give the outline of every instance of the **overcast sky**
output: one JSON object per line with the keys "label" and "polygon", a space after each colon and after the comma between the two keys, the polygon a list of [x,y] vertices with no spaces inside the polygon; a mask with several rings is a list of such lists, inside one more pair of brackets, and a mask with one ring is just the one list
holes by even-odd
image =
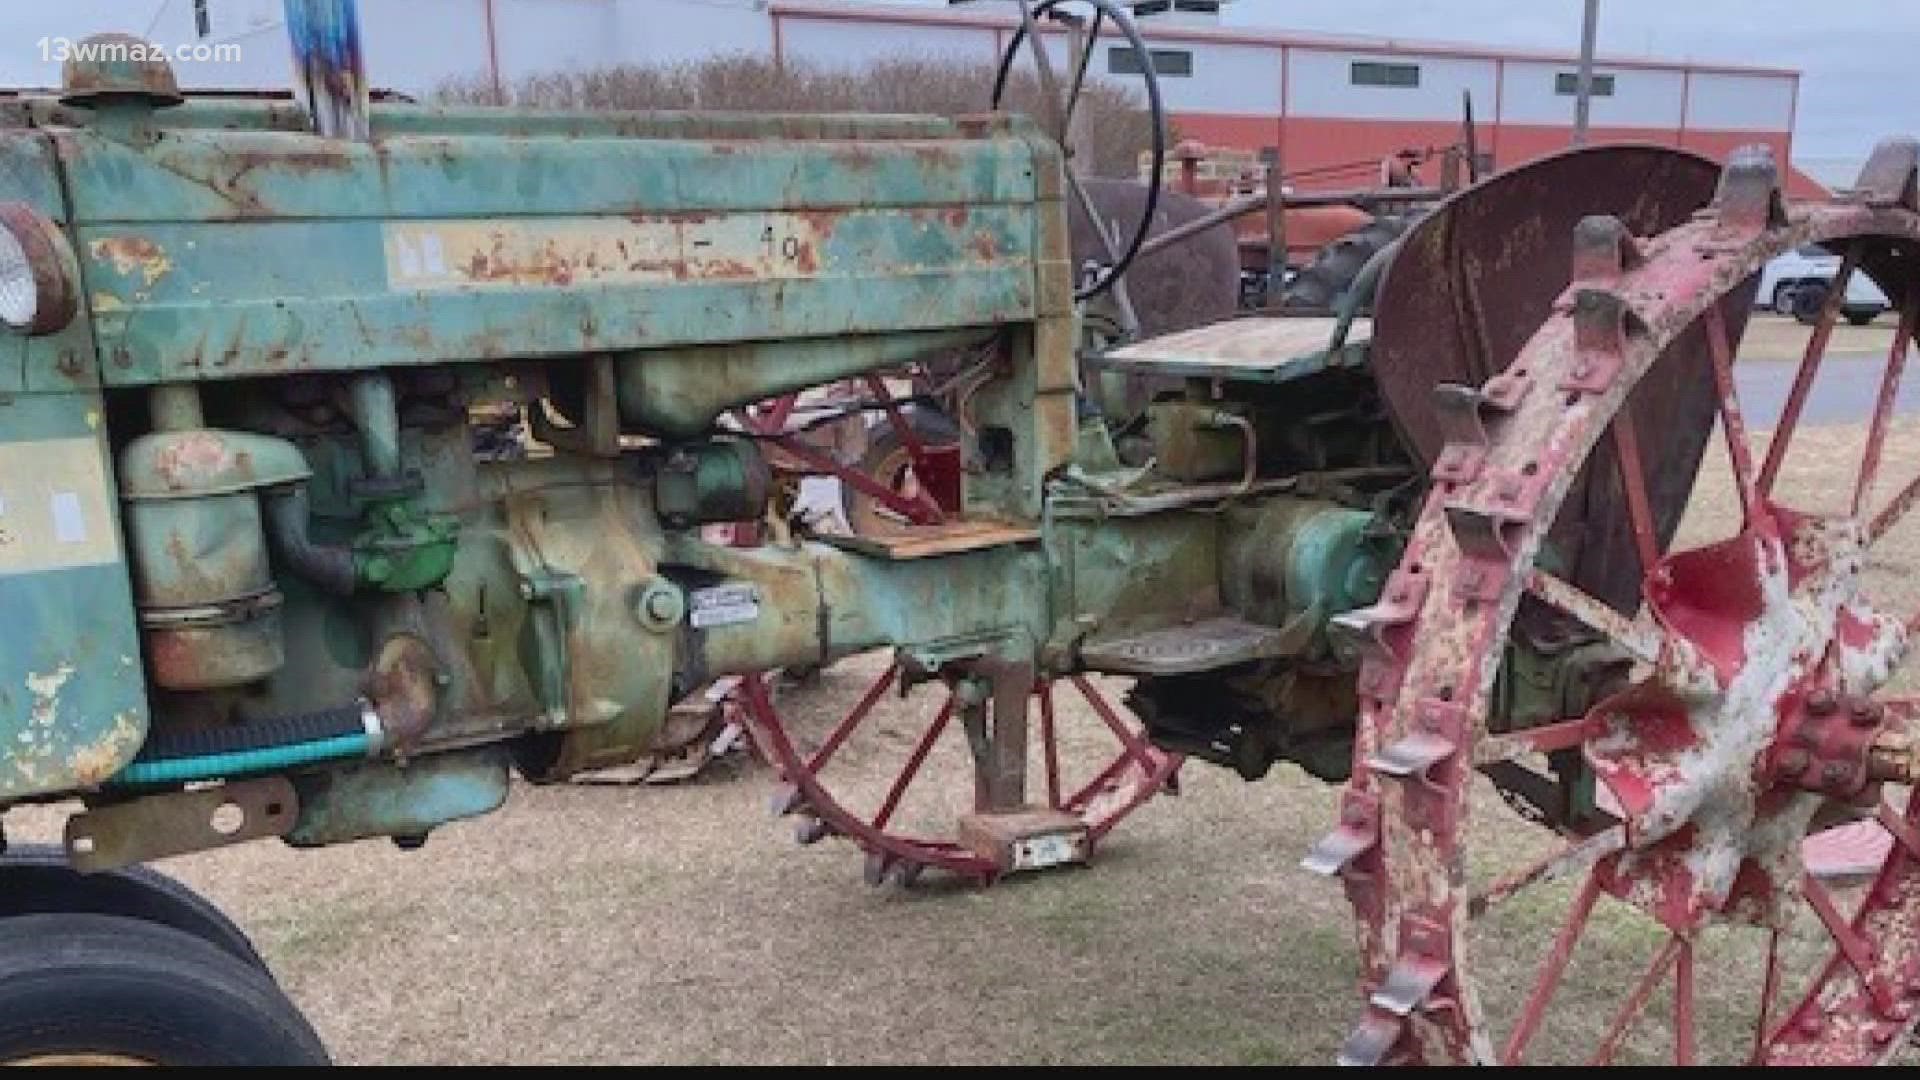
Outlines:
{"label": "overcast sky", "polygon": [[[1802,158],[1862,157],[1882,134],[1920,133],[1920,0],[1600,0],[1599,45],[1601,52],[1748,63],[1800,69],[1803,75],[1795,151]],[[1228,10],[1231,22],[1309,30],[1577,49],[1583,0],[1236,0]]]}
{"label": "overcast sky", "polygon": [[[1600,0],[1599,49],[1604,53],[1747,63],[1797,69],[1804,72],[1794,150],[1798,159],[1835,158],[1862,159],[1880,136],[1896,133],[1920,134],[1920,0]],[[1231,23],[1316,31],[1578,50],[1583,0],[1232,0],[1226,18]]]}

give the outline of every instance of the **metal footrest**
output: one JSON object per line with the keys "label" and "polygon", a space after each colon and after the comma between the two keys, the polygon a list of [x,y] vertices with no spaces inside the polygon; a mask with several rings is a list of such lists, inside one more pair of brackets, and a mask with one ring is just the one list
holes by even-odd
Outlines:
{"label": "metal footrest", "polygon": [[1282,629],[1250,623],[1229,617],[1220,617],[1121,638],[1090,642],[1081,648],[1081,658],[1089,669],[1108,673],[1148,675],[1177,675],[1214,670],[1240,663],[1282,656],[1284,635]]}
{"label": "metal footrest", "polygon": [[1088,826],[1077,817],[1060,811],[1037,809],[978,813],[962,816],[959,825],[960,839],[965,846],[983,858],[991,860],[1006,872],[1044,869],[1055,866],[1082,863],[1089,858],[1091,844]]}

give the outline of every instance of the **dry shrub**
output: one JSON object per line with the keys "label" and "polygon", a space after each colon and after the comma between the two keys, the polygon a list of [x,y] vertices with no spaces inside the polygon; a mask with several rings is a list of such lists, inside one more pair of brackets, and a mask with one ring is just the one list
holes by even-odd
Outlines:
{"label": "dry shrub", "polygon": [[[449,104],[507,104],[524,108],[724,111],[776,113],[811,112],[911,113],[953,116],[988,111],[994,73],[992,66],[936,59],[902,58],[882,61],[861,70],[835,70],[741,54],[667,66],[627,65],[534,75],[508,87],[501,102],[484,75],[451,80],[437,88],[434,99]],[[1150,144],[1151,126],[1138,85],[1089,79],[1079,107],[1093,156],[1079,167],[1099,176],[1130,177],[1136,174],[1140,152]],[[1032,113],[1040,100],[1036,76],[1017,69],[1008,87],[1011,108]]]}

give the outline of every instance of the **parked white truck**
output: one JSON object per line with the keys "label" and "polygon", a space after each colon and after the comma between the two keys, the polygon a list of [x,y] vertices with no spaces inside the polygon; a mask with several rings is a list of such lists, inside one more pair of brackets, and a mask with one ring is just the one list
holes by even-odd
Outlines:
{"label": "parked white truck", "polygon": [[[1808,324],[1816,321],[1830,294],[1833,281],[1840,269],[1841,257],[1818,245],[1808,245],[1774,259],[1765,266],[1756,293],[1756,304]],[[1866,325],[1891,306],[1888,298],[1864,273],[1850,275],[1841,312],[1853,325]]]}

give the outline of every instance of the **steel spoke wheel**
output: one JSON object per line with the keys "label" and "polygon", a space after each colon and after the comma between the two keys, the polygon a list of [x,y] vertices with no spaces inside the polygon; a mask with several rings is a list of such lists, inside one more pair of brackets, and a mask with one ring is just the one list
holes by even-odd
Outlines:
{"label": "steel spoke wheel", "polygon": [[[1341,876],[1359,919],[1366,1007],[1341,1056],[1354,1063],[1707,1062],[1868,1064],[1887,1061],[1914,1027],[1920,988],[1920,805],[1906,796],[1916,770],[1915,707],[1898,680],[1920,604],[1892,537],[1920,496],[1920,448],[1903,444],[1900,387],[1920,306],[1920,222],[1913,142],[1883,144],[1853,195],[1830,203],[1785,207],[1770,155],[1746,150],[1733,157],[1712,208],[1661,236],[1634,237],[1614,219],[1587,219],[1576,235],[1572,288],[1506,369],[1477,391],[1446,391],[1481,421],[1451,436],[1405,557],[1379,604],[1346,620],[1368,645],[1355,764],[1339,827],[1309,856],[1309,866]],[[1778,406],[1757,425],[1743,412],[1742,332],[1756,274],[1769,258],[1811,242],[1844,253],[1847,262]],[[1643,461],[1640,424],[1660,406],[1636,392],[1696,354],[1718,404],[1717,433],[1683,519],[1662,512],[1670,486],[1693,475],[1692,461]],[[1891,343],[1874,358],[1829,355],[1845,275],[1868,271],[1901,308]],[[1595,572],[1565,549],[1567,514],[1595,521],[1597,499],[1630,528],[1636,565],[1627,576]],[[1834,826],[1872,831],[1876,822],[1888,838],[1855,880],[1822,880],[1807,869]],[[1528,693],[1540,670],[1578,670],[1583,692]],[[1814,386],[1828,376],[1862,389],[1819,395]],[[1587,581],[1638,581],[1600,596]],[[1580,701],[1556,715],[1540,702]]]}
{"label": "steel spoke wheel", "polygon": [[[1021,22],[1001,58],[992,95],[992,107],[997,112],[1008,106],[1009,80],[1017,59],[1024,50],[1030,52],[1041,98],[1039,120],[1067,157],[1066,183],[1074,205],[1089,218],[1098,236],[1105,258],[1103,267],[1076,289],[1075,300],[1082,303],[1113,290],[1128,331],[1138,330],[1138,322],[1124,288],[1124,276],[1152,232],[1164,181],[1167,147],[1167,122],[1152,51],[1122,7],[1111,0],[1020,0]],[[1123,233],[1099,213],[1080,173],[1074,168],[1073,126],[1094,54],[1098,51],[1103,27],[1110,23],[1126,44],[1146,96],[1151,133],[1149,178],[1141,215],[1130,233]],[[1063,89],[1042,25],[1047,18],[1065,24],[1077,43],[1071,69],[1071,82]],[[1075,8],[1092,11],[1091,20],[1085,20]]]}
{"label": "steel spoke wheel", "polygon": [[796,839],[807,845],[835,836],[851,841],[866,855],[866,881],[912,883],[929,867],[985,884],[1011,872],[1085,862],[1110,829],[1156,795],[1173,789],[1182,758],[1149,745],[1142,726],[1088,677],[1039,681],[1031,686],[1030,708],[1021,723],[979,722],[968,710],[965,683],[936,679],[902,693],[903,664],[875,654],[830,669],[820,690],[788,689],[776,708],[767,675],[744,678],[739,699],[744,720],[784,783],[774,800],[775,811],[794,820]]}

